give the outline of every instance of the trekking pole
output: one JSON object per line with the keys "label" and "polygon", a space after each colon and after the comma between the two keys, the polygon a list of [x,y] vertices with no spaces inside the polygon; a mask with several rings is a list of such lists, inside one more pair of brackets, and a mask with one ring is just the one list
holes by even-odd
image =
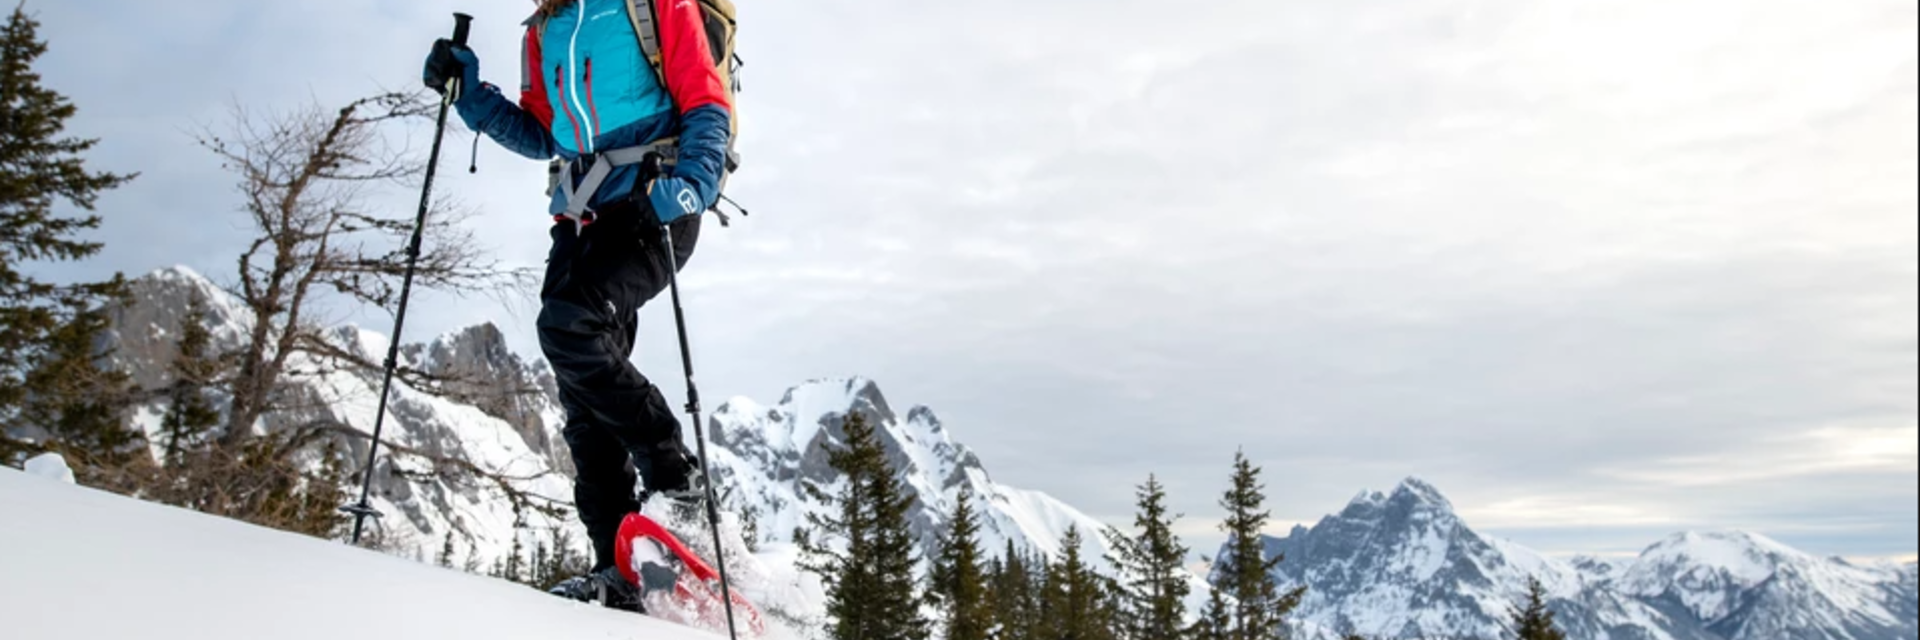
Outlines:
{"label": "trekking pole", "polygon": [[661,230],[668,263],[669,287],[687,386],[688,403],[685,408],[693,422],[701,468],[701,474],[704,479],[708,519],[712,533],[721,584],[721,596],[727,620],[729,638],[737,640],[727,566],[719,528],[719,518],[712,478],[707,459],[707,449],[699,399],[695,384],[685,320],[677,283],[677,257],[669,227],[662,225]]}
{"label": "trekking pole", "polygon": [[[461,78],[448,79],[438,113],[435,131],[414,229],[407,250],[407,263],[389,346],[384,362],[384,373],[373,432],[358,502],[341,507],[341,511],[352,514],[355,519],[351,542],[357,546],[362,536],[365,519],[370,516],[377,518],[382,515],[368,503],[372,474],[389,398],[408,301],[419,255],[430,197],[449,111],[454,99],[464,88],[460,86]],[[454,45],[464,47],[467,43],[472,16],[455,12]]]}

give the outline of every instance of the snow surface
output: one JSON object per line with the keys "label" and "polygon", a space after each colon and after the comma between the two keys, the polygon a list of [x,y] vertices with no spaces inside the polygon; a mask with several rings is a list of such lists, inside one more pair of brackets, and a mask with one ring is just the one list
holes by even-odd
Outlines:
{"label": "snow surface", "polygon": [[524,586],[424,564],[350,546],[264,528],[53,481],[0,467],[0,512],[25,515],[0,524],[0,620],[6,621],[9,640],[66,640],[76,638],[215,640],[332,640],[361,637],[394,638],[664,640],[711,640],[719,636],[648,618],[559,599]]}
{"label": "snow surface", "polygon": [[71,484],[76,484],[76,478],[74,473],[62,456],[55,453],[44,453],[25,461],[24,468],[26,473]]}

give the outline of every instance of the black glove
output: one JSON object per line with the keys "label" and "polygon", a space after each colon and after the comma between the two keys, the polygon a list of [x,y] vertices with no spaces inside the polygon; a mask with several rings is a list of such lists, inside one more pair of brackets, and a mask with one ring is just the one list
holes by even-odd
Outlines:
{"label": "black glove", "polygon": [[469,48],[453,44],[451,40],[443,38],[436,41],[424,65],[423,82],[429,88],[444,95],[448,88],[448,80],[459,79],[453,100],[457,101],[465,91],[478,85],[479,62],[475,53]]}

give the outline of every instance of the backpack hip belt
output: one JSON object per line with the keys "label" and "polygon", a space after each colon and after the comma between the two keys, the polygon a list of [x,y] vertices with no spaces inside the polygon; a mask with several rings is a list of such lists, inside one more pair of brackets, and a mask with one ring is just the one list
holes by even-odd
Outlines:
{"label": "backpack hip belt", "polygon": [[[551,160],[549,193],[556,188],[561,190],[566,203],[565,209],[560,215],[572,220],[578,225],[591,220],[589,203],[615,168],[640,164],[655,156],[664,167],[677,162],[677,146],[669,140],[652,144],[608,150],[566,161],[558,158]],[[581,176],[577,186],[571,178],[575,175]]]}

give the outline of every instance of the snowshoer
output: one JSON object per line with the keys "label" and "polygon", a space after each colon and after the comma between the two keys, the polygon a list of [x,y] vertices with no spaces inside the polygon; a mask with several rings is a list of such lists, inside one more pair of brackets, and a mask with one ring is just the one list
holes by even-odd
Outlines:
{"label": "snowshoer", "polygon": [[[703,212],[715,206],[725,174],[731,169],[732,103],[724,50],[731,41],[712,37],[732,25],[714,21],[695,0],[540,0],[522,41],[521,90],[517,103],[480,79],[476,52],[447,40],[437,41],[427,59],[424,81],[436,90],[457,77],[454,105],[466,125],[515,153],[535,160],[552,161],[550,250],[537,322],[540,345],[554,372],[567,419],[563,432],[575,469],[575,503],[596,553],[594,570],[555,589],[556,594],[637,608],[636,585],[621,578],[614,546],[623,519],[652,495],[695,501],[705,492],[696,464],[681,441],[681,426],[658,388],[631,363],[638,310],[668,286],[669,271],[684,268],[696,247]],[[675,255],[668,256],[660,226],[666,225]],[[636,475],[645,488],[636,496]]]}

